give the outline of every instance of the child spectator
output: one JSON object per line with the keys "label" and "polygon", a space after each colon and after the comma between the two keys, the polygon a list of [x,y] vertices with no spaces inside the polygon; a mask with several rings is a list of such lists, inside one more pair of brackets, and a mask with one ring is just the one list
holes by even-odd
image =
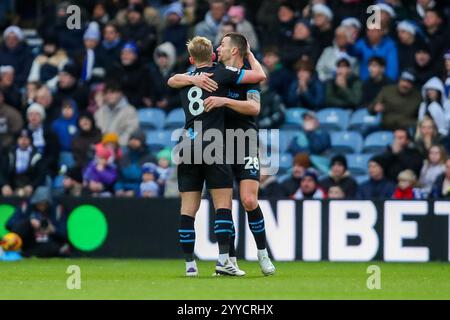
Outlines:
{"label": "child spectator", "polygon": [[95,159],[91,161],[85,169],[83,175],[83,184],[88,194],[96,196],[110,196],[113,190],[113,186],[116,180],[117,176],[117,170],[114,165],[110,164],[109,160],[112,156],[110,149],[104,146],[97,147]]}
{"label": "child spectator", "polygon": [[437,177],[442,174],[445,170],[445,162],[447,157],[445,150],[442,146],[438,145],[433,145],[429,150],[427,159],[425,161],[420,174],[419,184],[421,187],[424,193],[428,194],[431,192],[433,184]]}
{"label": "child spectator", "polygon": [[416,199],[420,199],[424,198],[423,194],[420,189],[416,188],[417,178],[415,174],[412,170],[407,169],[399,173],[398,178],[398,184],[396,188],[392,197],[394,199],[411,200]]}
{"label": "child spectator", "polygon": [[142,168],[142,182],[140,185],[140,191],[141,197],[152,197],[150,198],[157,197],[160,193],[160,185],[156,182],[159,178],[158,169],[156,165],[152,163],[145,163]]}
{"label": "child spectator", "polygon": [[60,117],[52,122],[52,128],[53,132],[57,135],[59,141],[60,151],[65,152],[70,152],[72,149],[72,142],[77,132],[78,109],[75,101],[71,99],[65,99],[63,103]]}
{"label": "child spectator", "polygon": [[167,180],[170,176],[173,170],[171,166],[171,150],[167,148],[162,150],[157,154],[158,167],[157,165],[157,172],[159,177],[157,180],[163,194],[165,186]]}
{"label": "child spectator", "polygon": [[105,147],[111,152],[111,156],[108,161],[108,162],[112,164],[117,163],[122,156],[122,151],[119,144],[119,138],[117,134],[115,133],[105,133],[102,138],[101,143],[96,145],[96,150],[99,148]]}
{"label": "child spectator", "polygon": [[331,199],[345,199],[346,197],[346,195],[342,188],[338,185],[332,185],[328,190],[328,198]]}

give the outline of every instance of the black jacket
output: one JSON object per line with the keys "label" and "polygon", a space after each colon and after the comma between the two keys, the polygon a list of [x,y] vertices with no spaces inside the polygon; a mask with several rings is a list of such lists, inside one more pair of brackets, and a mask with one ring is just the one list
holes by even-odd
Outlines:
{"label": "black jacket", "polygon": [[283,122],[285,117],[285,107],[282,101],[280,95],[269,89],[261,91],[261,108],[260,113],[258,117],[258,127],[261,129],[272,129],[279,128]]}

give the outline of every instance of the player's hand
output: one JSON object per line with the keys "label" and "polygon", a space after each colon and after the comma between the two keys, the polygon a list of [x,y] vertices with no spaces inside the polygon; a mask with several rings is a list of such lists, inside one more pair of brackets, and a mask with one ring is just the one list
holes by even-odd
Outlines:
{"label": "player's hand", "polygon": [[196,86],[207,91],[208,92],[213,92],[217,90],[218,89],[218,85],[215,81],[210,78],[214,74],[210,73],[201,73],[201,74],[193,76],[192,77],[192,83]]}
{"label": "player's hand", "polygon": [[224,98],[222,97],[218,97],[210,96],[204,100],[204,103],[205,111],[208,112],[216,108],[223,107],[225,104]]}

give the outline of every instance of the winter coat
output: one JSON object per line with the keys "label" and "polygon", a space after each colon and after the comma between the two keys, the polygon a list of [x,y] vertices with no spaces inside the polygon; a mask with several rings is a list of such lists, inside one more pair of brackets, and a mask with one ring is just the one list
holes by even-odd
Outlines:
{"label": "winter coat", "polygon": [[299,93],[298,90],[298,80],[293,81],[289,88],[287,100],[288,100],[288,107],[300,107],[311,110],[317,110],[321,108],[325,101],[325,90],[324,86],[319,79],[318,80],[314,75],[308,83],[308,91]]}
{"label": "winter coat", "polygon": [[83,168],[88,164],[89,161],[93,159],[95,150],[95,145],[100,142],[102,138],[102,134],[100,130],[96,127],[91,130],[92,131],[86,132],[79,129],[77,134],[72,140],[72,151],[74,158],[76,167]]}
{"label": "winter coat", "polygon": [[67,119],[62,116],[62,115],[57,119],[53,122],[51,127],[53,132],[57,135],[59,142],[60,147],[60,151],[72,151],[72,141],[76,134],[78,130],[77,126],[78,116],[78,110],[76,104],[72,101],[71,105],[74,112],[71,118]]}
{"label": "winter coat", "polygon": [[25,42],[21,42],[16,48],[11,50],[4,43],[0,48],[0,65],[8,65],[13,67],[15,71],[15,83],[20,87],[24,86],[27,80],[31,67],[33,60],[33,56],[30,48]]}
{"label": "winter coat", "polygon": [[363,90],[362,105],[367,107],[368,106],[374,101],[382,89],[384,87],[393,83],[392,82],[391,80],[385,76],[383,76],[383,77],[380,81],[376,81],[372,78],[368,78],[363,84],[362,89]]}
{"label": "winter coat", "polygon": [[279,95],[273,91],[269,89],[261,90],[261,110],[258,116],[258,128],[263,129],[272,129],[279,128],[282,123],[283,123],[285,115],[285,107]]}
{"label": "winter coat", "polygon": [[38,82],[50,84],[57,81],[58,72],[68,61],[68,57],[64,49],[59,49],[55,54],[49,57],[46,55],[42,54],[36,57],[33,62],[28,78],[27,82]]}
{"label": "winter coat", "polygon": [[443,193],[443,189],[445,181],[447,181],[448,186],[450,184],[444,173],[443,173],[437,177],[433,185],[432,190],[430,196],[430,198],[435,199],[450,199],[450,187],[447,191],[447,193]]}
{"label": "winter coat", "polygon": [[21,114],[14,108],[6,104],[2,104],[0,107],[0,149],[10,147],[15,141],[15,135],[23,128],[24,122]]}
{"label": "winter coat", "polygon": [[326,87],[325,104],[329,106],[344,108],[355,109],[359,107],[362,99],[362,82],[354,76],[350,76],[347,82],[347,87],[345,88],[337,86],[334,79],[327,82]]}
{"label": "winter coat", "polygon": [[129,41],[135,41],[139,49],[139,54],[142,56],[150,56],[154,50],[156,46],[157,40],[157,33],[155,27],[152,26],[143,21],[136,24],[127,24],[122,28],[122,33],[124,40]]}
{"label": "winter coat", "polygon": [[135,130],[139,128],[139,122],[136,110],[134,106],[130,105],[126,97],[122,97],[122,99],[114,106],[112,108],[106,104],[102,106],[96,111],[94,115],[96,123],[103,133],[116,133],[119,137],[119,145],[124,146],[128,143],[129,137]]}
{"label": "winter coat", "polygon": [[393,153],[391,147],[389,146],[383,156],[386,162],[385,173],[386,178],[392,181],[397,181],[398,174],[402,171],[409,169],[413,171],[419,177],[423,162],[421,154],[412,146],[407,146],[405,149],[398,153]]}
{"label": "winter coat", "polygon": [[386,62],[386,76],[392,80],[397,80],[399,71],[397,48],[395,42],[389,37],[384,37],[379,44],[374,47],[370,45],[366,39],[361,39],[357,41],[355,45],[351,46],[348,51],[350,55],[358,57],[360,64],[360,79],[364,81],[369,78],[369,71],[368,67],[370,58],[376,56],[384,58]]}
{"label": "winter coat", "polygon": [[331,147],[331,143],[329,133],[319,128],[318,129],[311,131],[304,132],[306,136],[307,141],[306,145],[303,141],[299,141],[299,137],[295,137],[291,142],[288,147],[287,152],[291,153],[294,157],[298,153],[305,152],[317,155],[321,154],[325,151]]}
{"label": "winter coat", "polygon": [[330,173],[328,177],[327,177],[320,182],[321,187],[322,187],[327,193],[330,188],[331,187],[336,185],[340,187],[343,191],[345,195],[345,198],[353,198],[355,197],[357,193],[358,185],[356,181],[353,177],[351,177],[349,172],[346,172],[343,177],[339,178],[335,177]]}
{"label": "winter coat", "polygon": [[84,170],[83,175],[83,180],[86,184],[92,181],[98,182],[103,184],[105,190],[112,190],[113,185],[116,181],[117,177],[117,168],[113,165],[107,163],[103,171],[99,171],[96,166],[97,166],[97,160],[93,159],[87,166]]}
{"label": "winter coat", "polygon": [[204,20],[195,25],[194,34],[198,36],[202,36],[205,37],[211,41],[214,42],[218,33],[220,29],[221,21],[218,22],[213,19],[210,12],[208,11],[205,16]]}
{"label": "winter coat", "polygon": [[431,193],[431,192],[433,185],[439,175],[440,176],[445,170],[445,165],[443,164],[433,165],[431,164],[427,161],[426,160],[421,170],[420,176],[419,183],[424,192],[428,193],[427,194]]}
{"label": "winter coat", "polygon": [[[450,101],[445,98],[445,89],[443,83],[438,77],[434,77],[427,81],[422,88],[422,96],[423,100],[419,108],[419,121],[422,121],[426,114],[432,118],[436,125],[440,134],[444,136],[448,134],[450,127]],[[426,92],[428,89],[432,89],[437,90],[440,94],[442,100],[434,102],[428,103],[426,101]]]}
{"label": "winter coat", "polygon": [[357,196],[358,199],[366,200],[379,199],[390,199],[394,192],[395,188],[395,184],[384,178],[380,180],[375,180],[371,179],[361,184],[358,189]]}
{"label": "winter coat", "polygon": [[[341,57],[344,52],[340,50],[336,45],[334,45],[324,49],[317,63],[316,67],[316,71],[320,80],[323,82],[333,79],[335,74],[336,68],[336,64],[337,60]],[[353,73],[357,74],[359,70],[358,60],[354,57],[350,57],[351,68]]]}
{"label": "winter coat", "polygon": [[416,125],[417,121],[417,115],[421,99],[420,91],[414,88],[407,94],[405,95],[400,94],[397,84],[387,86],[382,89],[376,98],[369,107],[369,112],[374,113],[374,105],[379,102],[384,105],[384,110],[382,113],[382,125],[384,129],[393,130],[402,127],[411,127]]}

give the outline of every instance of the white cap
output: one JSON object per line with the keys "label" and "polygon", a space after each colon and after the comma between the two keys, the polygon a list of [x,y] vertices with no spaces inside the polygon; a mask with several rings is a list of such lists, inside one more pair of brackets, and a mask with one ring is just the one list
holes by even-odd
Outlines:
{"label": "white cap", "polygon": [[313,4],[312,10],[313,14],[322,14],[326,16],[329,20],[332,20],[333,18],[333,14],[330,8],[327,6],[323,4],[315,4],[314,6]]}
{"label": "white cap", "polygon": [[21,42],[24,38],[24,35],[21,29],[17,26],[13,26],[15,25],[11,26],[8,26],[10,27],[6,28],[3,34],[4,39],[8,34],[12,33],[16,35],[16,36]]}
{"label": "white cap", "polygon": [[360,22],[357,18],[351,17],[349,17],[342,20],[340,25],[345,27],[349,27],[351,26],[356,28],[360,30],[362,27],[361,23]]}
{"label": "white cap", "polygon": [[406,20],[402,21],[397,25],[397,30],[400,31],[404,31],[409,33],[413,35],[417,34],[416,33],[416,29],[414,25],[410,22]]}
{"label": "white cap", "polygon": [[42,122],[45,118],[45,116],[46,116],[44,107],[40,104],[36,103],[32,103],[28,108],[27,111],[27,115],[32,112],[35,112],[40,114]]}
{"label": "white cap", "polygon": [[14,67],[9,65],[4,65],[6,66],[0,66],[0,74],[6,73],[9,72],[13,72],[15,71]]}
{"label": "white cap", "polygon": [[382,11],[384,11],[388,13],[391,17],[391,18],[395,18],[396,16],[394,9],[389,5],[385,3],[380,3],[376,5],[378,6],[378,8]]}

